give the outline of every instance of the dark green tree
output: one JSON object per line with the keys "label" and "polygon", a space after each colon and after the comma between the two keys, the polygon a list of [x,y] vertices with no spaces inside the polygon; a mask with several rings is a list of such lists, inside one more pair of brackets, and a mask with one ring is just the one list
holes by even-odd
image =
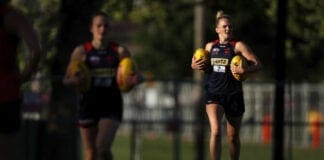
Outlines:
{"label": "dark green tree", "polygon": [[323,17],[324,13],[324,2],[319,0],[313,0],[309,1],[305,0],[295,0],[288,2],[288,25],[287,23],[288,36],[286,44],[287,50],[287,77],[291,80],[299,82],[305,81],[312,82],[316,82],[323,81],[324,75],[319,73],[324,73],[324,62],[323,51],[322,46],[324,42],[324,34],[323,30],[324,26],[324,21]]}
{"label": "dark green tree", "polygon": [[133,39],[137,45],[141,46],[140,51],[135,56],[136,61],[138,64],[140,69],[154,74],[155,78],[161,78],[188,77],[191,73],[190,64],[193,51],[193,9],[193,5],[189,4],[184,1],[141,1],[143,2],[134,6],[130,17],[133,22],[138,25],[138,30]]}

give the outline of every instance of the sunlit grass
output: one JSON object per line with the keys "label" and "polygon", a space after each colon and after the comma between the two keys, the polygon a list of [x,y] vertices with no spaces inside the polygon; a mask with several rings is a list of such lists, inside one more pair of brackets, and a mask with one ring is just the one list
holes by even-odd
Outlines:
{"label": "sunlit grass", "polygon": [[[172,136],[145,136],[141,135],[138,140],[138,148],[137,153],[138,160],[172,160],[174,155],[173,148],[174,145],[172,140]],[[242,160],[272,160],[271,154],[272,154],[270,145],[255,144],[251,144],[243,143],[241,150],[241,156],[240,156]],[[290,155],[286,150],[284,154],[287,160],[318,160],[324,158],[324,152],[323,148],[319,149],[303,148],[293,148]],[[116,160],[130,160],[131,146],[131,141],[128,135],[118,135],[114,143],[113,150],[114,156]],[[194,143],[190,140],[186,139],[182,139],[180,146],[180,153],[179,155],[181,160],[194,160],[196,153],[194,147]],[[228,152],[228,148],[226,144],[223,144],[222,159],[227,160],[229,159]],[[205,153],[205,159],[208,160],[208,140],[206,140]]]}

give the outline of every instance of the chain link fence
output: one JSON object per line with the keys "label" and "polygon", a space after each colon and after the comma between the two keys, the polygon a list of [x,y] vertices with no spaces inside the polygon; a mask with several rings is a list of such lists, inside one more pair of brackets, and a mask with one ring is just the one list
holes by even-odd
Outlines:
{"label": "chain link fence", "polygon": [[[119,133],[130,135],[132,155],[135,157],[139,147],[136,143],[136,138],[140,135],[156,136],[167,135],[173,135],[174,147],[174,153],[177,153],[177,145],[179,138],[184,139],[193,140],[195,136],[196,115],[197,107],[204,111],[205,107],[202,105],[198,105],[200,100],[199,94],[196,89],[197,84],[191,81],[156,81],[143,83],[130,92],[124,94],[124,115],[122,124]],[[285,144],[291,147],[295,146],[319,148],[324,146],[324,98],[324,84],[314,84],[306,83],[300,84],[286,83],[285,104]],[[32,160],[43,159],[42,155],[46,154],[43,149],[46,131],[51,126],[47,126],[48,106],[51,102],[50,87],[41,87],[47,84],[45,79],[36,79],[25,88],[23,104],[23,123],[21,135],[21,150],[24,160]],[[262,83],[244,82],[243,86],[246,109],[243,120],[241,132],[241,139],[242,143],[250,143],[271,144],[272,140],[272,117],[274,105],[274,83]],[[204,120],[206,131],[205,137],[208,138],[209,127],[207,118],[205,115]],[[223,136],[226,136],[226,130],[223,129]]]}

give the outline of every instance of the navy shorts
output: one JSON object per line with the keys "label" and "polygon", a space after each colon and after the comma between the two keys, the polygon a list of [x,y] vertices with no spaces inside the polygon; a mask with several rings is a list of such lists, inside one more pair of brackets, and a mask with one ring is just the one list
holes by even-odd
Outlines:
{"label": "navy shorts", "polygon": [[15,101],[0,103],[0,133],[5,134],[13,134],[18,132],[20,128],[21,124],[21,101],[17,100],[18,101]]}
{"label": "navy shorts", "polygon": [[83,127],[91,127],[97,125],[99,120],[103,118],[106,118],[118,121],[120,122],[122,119],[123,107],[122,96],[119,90],[101,89],[97,89],[90,91],[82,95],[80,101],[77,116],[78,122],[78,126]]}
{"label": "navy shorts", "polygon": [[221,105],[224,109],[225,114],[231,116],[242,116],[245,111],[245,107],[243,93],[244,92],[240,91],[238,92],[237,92],[229,94],[210,94],[206,93],[205,96],[205,103],[207,104],[211,104],[213,103]]}

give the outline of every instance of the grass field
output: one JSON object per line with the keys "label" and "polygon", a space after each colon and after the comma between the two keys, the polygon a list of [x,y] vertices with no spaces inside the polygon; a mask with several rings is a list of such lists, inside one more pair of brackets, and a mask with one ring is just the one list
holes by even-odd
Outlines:
{"label": "grass field", "polygon": [[[170,137],[156,137],[152,138],[142,136],[139,141],[138,160],[173,160],[173,143]],[[249,144],[243,143],[241,151],[241,160],[272,160],[271,153],[271,145]],[[319,160],[323,159],[324,155],[324,149],[298,148],[297,147],[292,149],[290,157],[287,153],[289,152],[285,152],[286,160]],[[130,160],[130,140],[128,136],[122,135],[118,135],[114,143],[113,150],[114,156],[116,160]],[[195,152],[193,142],[186,140],[181,140],[181,144],[180,157],[181,160],[195,160]],[[227,147],[224,143],[222,154],[222,160],[229,160]],[[208,141],[206,141],[206,148],[205,146],[206,154],[206,160],[208,159]]]}

